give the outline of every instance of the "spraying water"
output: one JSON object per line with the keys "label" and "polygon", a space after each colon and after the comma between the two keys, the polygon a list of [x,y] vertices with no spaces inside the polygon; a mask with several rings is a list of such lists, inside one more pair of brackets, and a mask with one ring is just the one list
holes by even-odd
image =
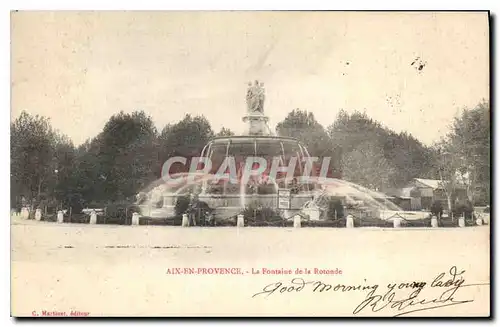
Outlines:
{"label": "spraying water", "polygon": [[[229,207],[233,208],[220,218],[231,218],[236,212],[240,212],[250,204],[262,198],[276,197],[279,189],[279,185],[283,185],[283,180],[267,179],[265,184],[272,187],[273,192],[264,196],[255,191],[247,192],[249,184],[239,183],[239,194],[211,193],[210,185],[215,185],[221,180],[215,174],[193,173],[180,173],[173,176],[173,180],[169,182],[161,180],[156,181],[141,192],[136,203],[141,209],[141,215],[161,217],[175,214],[173,210],[176,200],[180,197],[195,193],[199,194],[209,206],[222,212]],[[312,177],[301,180],[297,186],[300,194],[306,194],[310,199],[303,204],[302,209],[318,208],[320,210],[326,210],[330,197],[344,198],[344,206],[356,207],[368,211],[400,212],[403,210],[390,201],[388,196],[382,193],[374,191],[362,186],[348,181],[332,178],[323,178]],[[162,207],[158,209],[158,204],[164,201]],[[165,199],[171,199],[170,203],[165,203]],[[221,199],[226,201],[221,205]],[[235,198],[237,202],[230,202]]]}

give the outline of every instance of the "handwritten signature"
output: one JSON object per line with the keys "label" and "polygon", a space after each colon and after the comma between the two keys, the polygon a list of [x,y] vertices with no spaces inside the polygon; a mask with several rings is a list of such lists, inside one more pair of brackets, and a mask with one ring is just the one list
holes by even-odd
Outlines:
{"label": "handwritten signature", "polygon": [[[423,281],[415,281],[400,283],[389,283],[385,289],[377,284],[371,284],[347,285],[339,284],[333,285],[325,283],[321,281],[306,281],[302,278],[293,278],[289,283],[285,284],[281,281],[267,285],[260,292],[253,294],[252,298],[259,297],[267,297],[281,293],[285,294],[303,292],[306,288],[314,293],[333,292],[366,292],[365,297],[351,312],[355,315],[365,311],[370,310],[375,313],[390,310],[396,316],[402,316],[414,312],[430,310],[473,302],[473,299],[461,299],[458,295],[458,291],[466,287],[474,286],[489,285],[489,283],[467,284],[464,275],[466,270],[459,270],[456,266],[452,266],[448,271],[439,273],[430,283]],[[422,295],[424,289],[429,289],[438,290],[438,295],[430,297]]]}

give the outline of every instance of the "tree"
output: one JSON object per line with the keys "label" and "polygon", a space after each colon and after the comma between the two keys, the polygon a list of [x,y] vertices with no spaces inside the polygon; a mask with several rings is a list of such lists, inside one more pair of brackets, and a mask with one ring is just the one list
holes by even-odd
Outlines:
{"label": "tree", "polygon": [[459,160],[456,155],[454,155],[455,150],[451,146],[445,139],[444,139],[435,145],[437,155],[435,159],[435,167],[437,168],[437,172],[440,181],[440,185],[444,192],[447,199],[448,212],[452,212],[453,206],[452,199],[455,192],[459,183],[457,172],[460,166]]}
{"label": "tree", "polygon": [[451,127],[451,131],[439,142],[435,146],[436,159],[435,159],[437,170],[434,175],[439,176],[448,200],[448,209],[451,210],[452,205],[451,201],[452,195],[460,184],[466,188],[468,200],[473,206],[476,201],[476,197],[479,192],[481,203],[489,203],[490,175],[490,111],[488,102],[482,102],[473,108],[463,110],[460,114],[455,117]]}
{"label": "tree", "polygon": [[[418,177],[429,177],[429,173],[434,154],[431,149],[425,146],[411,135],[405,132],[400,133],[396,133],[384,127],[379,123],[370,118],[364,113],[357,111],[349,115],[345,110],[340,110],[334,123],[327,128],[332,143],[336,145],[344,156],[362,146],[365,142],[370,142],[373,146],[384,158],[382,165],[386,164],[393,168],[390,171],[392,175],[388,176],[391,182],[389,184],[399,187],[404,185],[413,178]],[[346,168],[345,159],[342,170]],[[358,157],[364,155],[357,153]]]}
{"label": "tree", "polygon": [[334,149],[330,140],[330,138],[322,125],[317,122],[313,114],[304,110],[296,109],[291,112],[288,115],[283,121],[277,124],[276,130],[278,135],[283,136],[293,137],[305,144],[311,156],[321,157],[331,155]]}
{"label": "tree", "polygon": [[199,156],[203,148],[214,135],[209,122],[204,116],[198,116],[192,117],[191,115],[187,114],[182,120],[175,124],[165,126],[160,135],[159,140],[161,152],[160,157],[162,163],[172,156],[181,156],[188,157]]}
{"label": "tree", "polygon": [[394,186],[392,178],[391,178],[394,173],[394,169],[389,161],[384,157],[382,148],[374,142],[366,141],[348,153],[344,154],[342,161],[343,178],[347,180],[364,186],[373,190],[382,190],[390,188]]}
{"label": "tree", "polygon": [[41,206],[42,200],[46,204],[55,200],[62,201],[68,184],[74,162],[75,149],[70,139],[53,129],[48,118],[37,115],[33,116],[23,111],[20,115],[11,125],[11,205],[16,206],[24,205]]}
{"label": "tree", "polygon": [[11,124],[11,182],[13,189],[12,195],[15,197],[22,197],[32,204],[41,200],[42,193],[47,189],[48,182],[52,177],[52,173],[54,169],[53,159],[55,134],[48,119],[37,115],[32,116],[23,111],[19,117]]}
{"label": "tree", "polygon": [[229,129],[228,128],[222,127],[220,131],[215,135],[219,137],[228,136],[233,136],[236,134]]}
{"label": "tree", "polygon": [[55,137],[54,152],[53,156],[54,174],[55,179],[53,188],[54,192],[54,196],[59,203],[68,203],[70,192],[69,192],[72,188],[72,182],[71,175],[72,177],[76,156],[76,150],[71,140],[67,136],[56,134]]}
{"label": "tree", "polygon": [[151,118],[142,111],[137,111],[130,114],[120,113],[113,115],[105,125],[102,132],[98,136],[82,145],[78,151],[78,165],[74,172],[73,178],[77,185],[74,190],[74,194],[79,194],[87,201],[127,201],[136,195],[139,190],[145,187],[160,177],[159,173],[161,165],[158,159],[158,152],[157,131]]}
{"label": "tree", "polygon": [[458,179],[466,186],[468,199],[473,205],[475,201],[477,193],[481,193],[482,201],[489,203],[490,175],[490,141],[491,137],[490,132],[490,109],[489,102],[483,101],[473,108],[469,110],[465,110],[453,120],[452,131],[448,137],[448,147],[454,152],[455,159],[458,163],[457,171]]}

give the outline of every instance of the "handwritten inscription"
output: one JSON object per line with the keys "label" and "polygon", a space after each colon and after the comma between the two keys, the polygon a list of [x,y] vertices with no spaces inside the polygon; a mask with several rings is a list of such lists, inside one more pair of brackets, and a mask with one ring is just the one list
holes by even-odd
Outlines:
{"label": "handwritten inscription", "polygon": [[[294,294],[306,291],[314,293],[333,293],[356,292],[366,295],[359,304],[355,305],[352,313],[356,315],[362,312],[385,313],[400,316],[413,312],[429,310],[473,302],[473,298],[464,298],[458,294],[460,289],[471,286],[489,285],[489,283],[475,284],[466,284],[465,276],[465,270],[459,270],[455,265],[447,271],[439,273],[430,281],[415,281],[396,283],[390,283],[384,286],[377,284],[362,283],[357,285],[329,284],[322,281],[307,281],[302,278],[294,278],[287,282],[280,281],[266,285],[261,291],[253,294],[252,298],[277,296],[281,294]],[[423,291],[428,289],[430,293],[439,295],[425,296]]]}

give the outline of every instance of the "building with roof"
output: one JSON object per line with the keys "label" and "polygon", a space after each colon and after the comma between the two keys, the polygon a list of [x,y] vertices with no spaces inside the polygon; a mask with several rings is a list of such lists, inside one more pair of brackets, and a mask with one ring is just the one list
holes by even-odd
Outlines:
{"label": "building with roof", "polygon": [[[447,208],[447,200],[446,193],[441,181],[433,179],[414,178],[406,185],[402,188],[395,191],[392,195],[396,198],[394,202],[402,208],[406,210],[414,210],[429,209],[434,201],[441,201],[444,208]],[[458,184],[455,189],[452,195],[452,203],[461,202],[465,202],[467,199],[466,185]]]}

